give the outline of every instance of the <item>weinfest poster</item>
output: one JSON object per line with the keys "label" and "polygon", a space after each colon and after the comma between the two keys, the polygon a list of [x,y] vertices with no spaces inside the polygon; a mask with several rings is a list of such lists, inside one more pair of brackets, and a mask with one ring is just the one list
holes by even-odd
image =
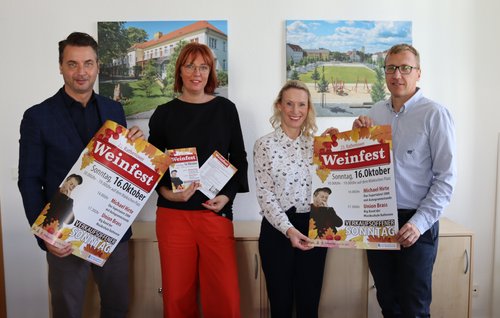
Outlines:
{"label": "weinfest poster", "polygon": [[314,240],[313,246],[368,249],[400,249],[395,236],[398,231],[398,224],[393,163],[391,126],[374,126],[367,128],[359,128],[329,136],[314,137],[313,177],[311,215],[309,227],[309,237]]}
{"label": "weinfest poster", "polygon": [[171,161],[169,168],[172,188],[172,192],[181,192],[188,188],[193,183],[200,183],[200,171],[196,147],[188,147],[190,148],[169,149],[167,152]]}
{"label": "weinfest poster", "polygon": [[54,196],[45,207],[32,226],[33,233],[49,243],[62,248],[70,243],[73,250],[73,254],[99,266],[103,265],[128,229],[168,168],[171,158],[143,139],[138,139],[133,142],[127,138],[128,130],[112,121],[106,121],[83,151]]}

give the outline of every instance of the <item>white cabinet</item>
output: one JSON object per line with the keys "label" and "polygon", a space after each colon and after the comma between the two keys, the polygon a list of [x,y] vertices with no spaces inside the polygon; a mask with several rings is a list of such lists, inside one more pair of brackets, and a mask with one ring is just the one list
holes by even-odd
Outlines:
{"label": "white cabinet", "polygon": [[354,318],[365,317],[366,313],[367,299],[367,275],[368,277],[366,252],[364,250],[346,249],[329,249],[327,255],[319,312],[319,317],[352,317]]}
{"label": "white cabinet", "polygon": [[238,264],[238,270],[240,289],[241,312],[242,318],[265,318],[269,317],[269,308],[264,275],[261,267],[260,258],[258,250],[258,239],[260,231],[260,221],[236,221],[234,225]]}
{"label": "white cabinet", "polygon": [[[431,317],[469,318],[471,309],[472,261],[473,233],[445,218],[440,221],[439,250],[433,273],[433,301],[431,307]],[[376,291],[369,273],[365,250],[329,249],[327,256],[323,287],[319,311],[321,318],[340,317],[360,318],[364,317],[375,318],[381,317],[380,310],[375,295]],[[132,291],[130,313],[129,317],[162,317],[161,274],[159,256],[154,222],[135,222],[133,226],[134,234],[130,244],[131,266],[130,282]],[[238,264],[242,314],[242,318],[266,318],[270,317],[264,276],[260,264],[258,249],[258,239],[260,228],[260,221],[234,221]],[[84,317],[98,317],[99,305],[98,294],[94,284],[90,284],[87,293]]]}
{"label": "white cabinet", "polygon": [[472,275],[473,234],[461,226],[445,219],[440,222],[440,233],[438,253],[433,273],[433,301],[431,305],[431,316],[434,318],[444,318],[448,317],[459,318],[466,318],[471,317]]}

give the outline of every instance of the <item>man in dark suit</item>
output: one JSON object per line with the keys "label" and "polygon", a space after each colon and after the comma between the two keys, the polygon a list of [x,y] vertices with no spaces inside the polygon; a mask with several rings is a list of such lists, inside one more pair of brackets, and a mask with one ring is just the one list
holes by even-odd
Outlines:
{"label": "man in dark suit", "polygon": [[[89,34],[75,32],[59,43],[59,68],[65,84],[55,95],[25,111],[20,129],[19,179],[18,183],[28,221],[32,224],[47,203],[51,200],[71,168],[89,141],[106,120],[111,120],[125,126],[126,122],[123,109],[120,104],[95,93],[93,87],[99,71],[96,42]],[[101,299],[101,317],[125,317],[128,309],[128,240],[132,234],[129,229],[104,266],[99,267],[73,255],[71,245],[61,248],[56,247],[38,239],[38,243],[42,249],[46,251],[53,317],[81,317],[89,271],[91,270],[99,288]],[[136,127],[132,127],[128,136],[132,140],[142,137],[143,133]]]}
{"label": "man in dark suit", "polygon": [[336,235],[337,231],[337,227],[342,226],[343,222],[341,218],[337,215],[334,208],[328,206],[328,198],[331,193],[331,189],[327,187],[323,187],[321,188],[317,188],[313,193],[313,202],[311,206],[311,216],[314,220],[316,222],[316,226],[318,230],[318,236],[320,237],[330,228]]}

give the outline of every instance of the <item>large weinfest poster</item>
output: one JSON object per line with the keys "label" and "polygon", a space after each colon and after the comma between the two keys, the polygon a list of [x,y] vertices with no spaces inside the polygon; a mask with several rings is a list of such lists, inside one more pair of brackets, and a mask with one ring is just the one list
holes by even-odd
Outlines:
{"label": "large weinfest poster", "polygon": [[128,130],[112,121],[106,121],[86,147],[60,186],[59,190],[45,207],[32,226],[32,232],[49,243],[61,247],[71,244],[73,250],[73,254],[102,267],[134,220],[167,169],[170,162],[169,157],[142,138],[133,142],[127,138]]}
{"label": "large weinfest poster", "polygon": [[313,239],[315,246],[369,249],[399,249],[399,245],[396,241],[395,236],[398,230],[398,224],[392,149],[391,126],[374,126],[369,128],[359,128],[329,136],[315,137],[314,144],[312,201],[311,206],[311,216],[309,230],[309,237]]}

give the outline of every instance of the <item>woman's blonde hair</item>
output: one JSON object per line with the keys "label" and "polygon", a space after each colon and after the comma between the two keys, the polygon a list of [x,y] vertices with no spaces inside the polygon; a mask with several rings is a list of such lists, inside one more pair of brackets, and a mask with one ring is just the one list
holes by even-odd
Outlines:
{"label": "woman's blonde hair", "polygon": [[273,105],[273,114],[270,119],[270,123],[275,129],[281,125],[281,112],[278,107],[278,104],[282,102],[283,94],[288,90],[293,88],[302,90],[306,92],[308,97],[308,112],[307,116],[302,125],[301,130],[302,134],[306,136],[313,136],[317,130],[316,119],[316,114],[314,106],[311,100],[311,95],[309,90],[306,85],[302,82],[297,80],[288,80],[285,84],[281,89]]}

